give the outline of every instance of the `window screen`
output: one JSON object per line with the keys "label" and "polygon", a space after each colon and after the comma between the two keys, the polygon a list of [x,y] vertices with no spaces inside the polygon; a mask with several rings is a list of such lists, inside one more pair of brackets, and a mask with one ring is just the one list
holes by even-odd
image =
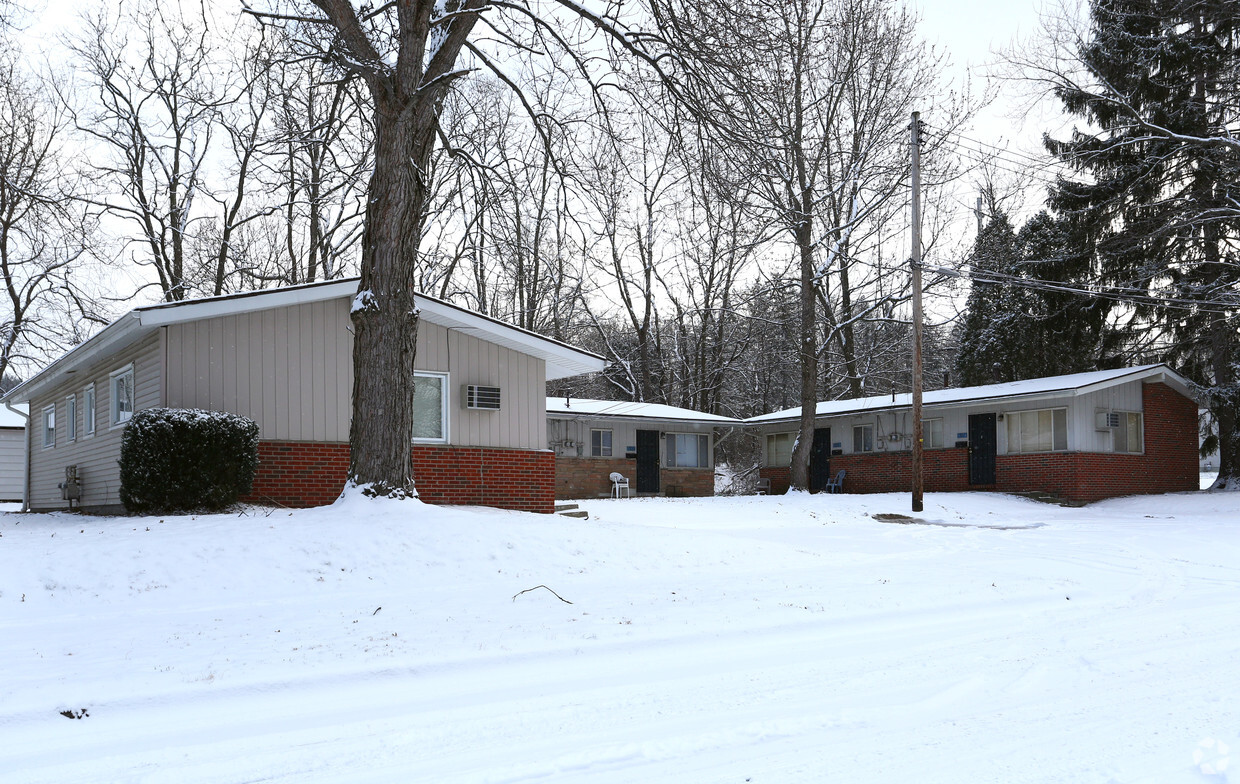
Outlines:
{"label": "window screen", "polygon": [[1007,415],[1008,453],[1016,453],[1062,451],[1067,449],[1066,409],[1048,409],[1016,412]]}
{"label": "window screen", "polygon": [[709,437],[703,434],[666,434],[666,455],[668,467],[709,467]]}
{"label": "window screen", "polygon": [[786,467],[790,466],[793,447],[795,440],[795,433],[779,433],[767,436],[767,465],[774,467]]}
{"label": "window screen", "polygon": [[853,452],[868,452],[874,450],[874,425],[860,425],[853,428],[854,439]]}
{"label": "window screen", "polygon": [[415,374],[414,393],[414,416],[413,439],[442,441],[446,439],[446,407],[444,403],[445,377],[440,375]]}
{"label": "window screen", "polygon": [[607,430],[593,429],[591,432],[591,456],[598,457],[608,457],[612,456],[612,440],[613,430]]}

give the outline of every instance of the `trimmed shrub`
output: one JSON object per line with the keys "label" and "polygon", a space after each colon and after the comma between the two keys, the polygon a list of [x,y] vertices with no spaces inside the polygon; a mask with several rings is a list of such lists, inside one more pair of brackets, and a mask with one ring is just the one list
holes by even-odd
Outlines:
{"label": "trimmed shrub", "polygon": [[217,510],[225,508],[250,491],[257,466],[259,428],[253,420],[237,415],[191,409],[152,408],[134,413],[122,435],[120,463],[120,499],[130,513]]}

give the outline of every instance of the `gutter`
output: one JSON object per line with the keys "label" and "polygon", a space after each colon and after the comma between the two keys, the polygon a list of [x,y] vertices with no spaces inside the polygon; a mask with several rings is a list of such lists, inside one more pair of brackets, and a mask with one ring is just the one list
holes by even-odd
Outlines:
{"label": "gutter", "polygon": [[6,399],[3,403],[6,409],[16,414],[26,421],[25,429],[25,444],[23,466],[23,495],[21,512],[29,512],[30,482],[30,465],[31,455],[30,440],[31,436],[30,415],[17,409]]}

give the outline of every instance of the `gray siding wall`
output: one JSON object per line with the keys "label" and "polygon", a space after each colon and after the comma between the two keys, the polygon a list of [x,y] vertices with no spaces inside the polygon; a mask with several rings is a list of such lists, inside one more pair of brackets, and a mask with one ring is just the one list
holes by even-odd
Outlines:
{"label": "gray siding wall", "polygon": [[[168,406],[230,411],[255,419],[265,440],[348,442],[353,372],[348,298],[333,300],[172,325],[167,328]],[[448,373],[448,442],[452,445],[544,449],[545,363],[539,359],[424,320],[419,325],[415,369]],[[467,411],[462,408],[461,387],[469,383],[502,387],[501,411]]]}
{"label": "gray siding wall", "polygon": [[[1142,412],[1142,381],[1132,381],[1099,391],[1077,396],[1066,395],[1050,396],[1045,398],[924,408],[923,419],[943,418],[944,448],[952,448],[957,440],[966,440],[969,415],[987,413],[1006,414],[1029,410],[1067,408],[1068,451],[1113,452],[1112,432],[1095,430],[1095,412],[1108,410]],[[853,427],[865,424],[875,425],[875,451],[895,451],[911,449],[911,411],[907,410],[820,418],[816,423],[818,427],[830,427],[833,444],[837,442],[845,455],[853,452]],[[796,431],[796,423],[780,423],[762,426],[758,431],[763,435]],[[1007,454],[1007,429],[1004,422],[999,422],[997,429],[997,454]],[[766,442],[763,437],[763,465],[771,465]],[[892,433],[899,433],[906,438],[893,443],[884,437]]]}
{"label": "gray siding wall", "polygon": [[20,501],[23,496],[25,446],[25,428],[0,428],[0,501]]}
{"label": "gray siding wall", "polygon": [[[122,426],[111,427],[109,416],[111,405],[109,386],[110,373],[132,363],[134,367],[135,411],[157,406],[163,403],[161,338],[158,332],[100,362],[44,395],[32,399],[30,405],[30,508],[35,509],[68,508],[57,485],[63,481],[65,466],[77,464],[83,492],[81,502],[84,507],[110,507],[119,505],[119,457]],[[93,382],[96,390],[96,430],[93,436],[86,435],[83,389]],[[44,447],[42,441],[42,412],[46,406],[56,405],[56,442],[54,447]],[[66,397],[77,395],[77,439],[69,442]]]}

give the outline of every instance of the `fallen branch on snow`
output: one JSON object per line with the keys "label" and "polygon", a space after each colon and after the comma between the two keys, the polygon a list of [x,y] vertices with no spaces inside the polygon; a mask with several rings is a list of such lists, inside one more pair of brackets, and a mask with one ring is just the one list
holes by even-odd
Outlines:
{"label": "fallen branch on snow", "polygon": [[572,602],[565,599],[553,590],[545,585],[538,585],[520,592],[512,597],[514,602],[517,597],[521,595],[541,588],[546,590],[553,594],[558,599],[567,604],[573,604]]}

